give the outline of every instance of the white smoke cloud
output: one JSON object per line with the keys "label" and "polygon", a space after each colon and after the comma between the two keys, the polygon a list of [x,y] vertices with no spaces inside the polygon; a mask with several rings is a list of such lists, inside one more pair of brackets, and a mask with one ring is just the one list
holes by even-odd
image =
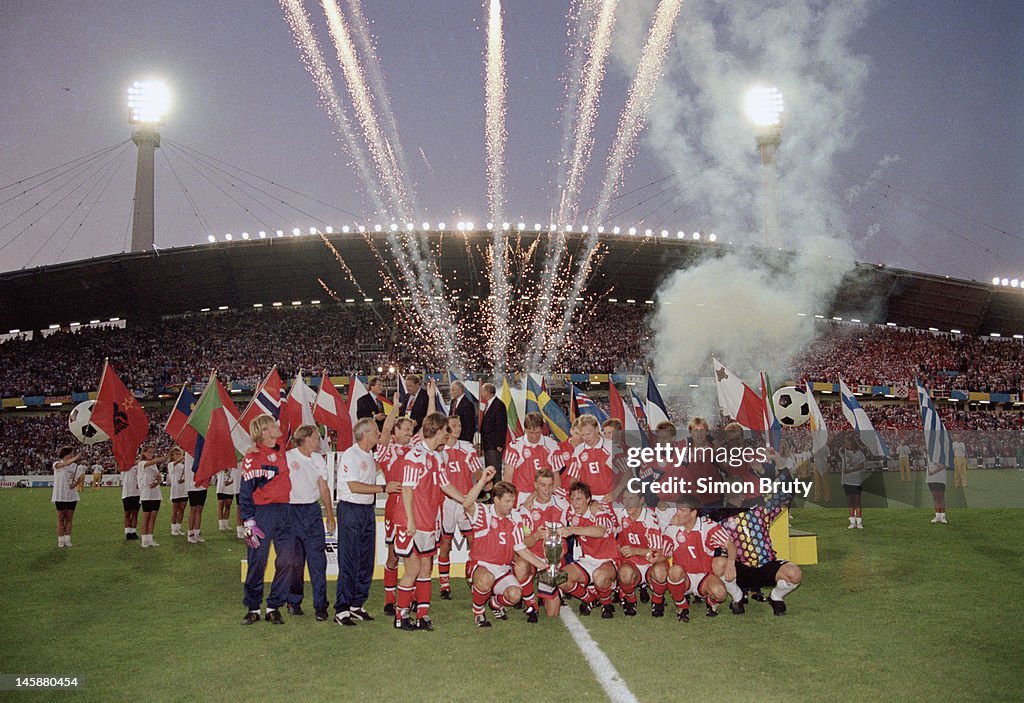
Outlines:
{"label": "white smoke cloud", "polygon": [[[753,379],[762,368],[781,380],[792,357],[814,338],[813,314],[826,312],[836,290],[854,260],[841,189],[836,186],[833,171],[836,156],[853,147],[869,64],[850,48],[851,37],[862,25],[872,4],[869,0],[694,0],[685,4],[665,73],[658,89],[641,145],[673,172],[689,226],[718,233],[720,241],[761,242],[762,177],[753,128],[741,112],[744,93],[754,82],[778,86],[785,99],[782,140],[777,156],[780,228],[786,248],[798,252],[789,262],[766,262],[764,251],[739,249],[671,275],[659,291],[655,318],[656,348],[653,355],[659,380],[677,388],[689,378],[710,376],[710,355],[717,354],[732,371]],[[620,71],[628,72],[636,62],[636,52],[653,3],[638,4],[620,17],[615,56]]]}

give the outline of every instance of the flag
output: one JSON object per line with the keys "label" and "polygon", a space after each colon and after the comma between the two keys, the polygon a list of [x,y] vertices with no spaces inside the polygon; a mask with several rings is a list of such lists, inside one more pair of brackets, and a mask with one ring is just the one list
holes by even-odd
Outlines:
{"label": "flag", "polygon": [[[350,376],[347,406],[348,410],[350,426],[354,428],[358,420],[357,415],[357,410],[358,400],[365,395],[369,394],[368,390],[356,374]],[[393,406],[390,402],[386,402],[385,412],[389,413]],[[402,417],[400,411],[398,417]]]}
{"label": "flag", "polygon": [[353,426],[351,421],[348,407],[324,370],[319,389],[315,398],[312,415],[315,421],[321,423],[334,430],[337,434],[337,451],[343,451],[353,445]]}
{"label": "flag", "polygon": [[591,415],[598,419],[599,424],[608,419],[608,414],[587,395],[578,389],[571,383],[570,387],[572,398],[572,404],[571,408],[573,416],[572,419],[580,415]]}
{"label": "flag", "polygon": [[164,430],[185,452],[194,455],[196,442],[198,437],[194,429],[186,424],[197,402],[196,398],[190,388],[190,383],[185,383],[182,388],[165,425]]}
{"label": "flag", "polygon": [[503,380],[503,384],[501,390],[501,400],[505,404],[508,424],[507,438],[509,444],[524,433],[518,417],[518,413],[512,397],[512,392],[506,376]]}
{"label": "flag", "polygon": [[927,456],[930,463],[943,465],[950,469],[954,469],[952,439],[945,428],[929,395],[919,380],[915,379],[919,404],[921,413]]}
{"label": "flag", "polygon": [[282,382],[275,365],[267,376],[259,386],[254,396],[236,421],[232,423],[231,430],[233,441],[236,447],[245,446],[252,443],[249,437],[249,429],[253,420],[262,415],[268,415],[279,421],[284,396]]}
{"label": "flag", "polygon": [[105,362],[98,393],[92,413],[92,423],[105,432],[111,439],[114,457],[122,471],[130,469],[135,462],[139,448],[148,436],[149,426],[148,417],[136,398],[124,385],[109,364]]}
{"label": "flag", "polygon": [[225,401],[234,407],[213,371],[210,380],[195,406],[188,420],[188,425],[197,433],[193,467],[195,484],[202,486],[208,485],[210,478],[218,472],[236,466],[239,457],[252,443],[250,439],[244,447],[236,445],[231,430],[231,424],[236,418],[231,415]]}
{"label": "flag", "polygon": [[630,407],[625,404],[614,383],[609,381],[610,417],[617,419],[622,423],[627,445],[638,444],[628,441],[632,438],[639,438],[638,446],[647,446],[647,439]]}
{"label": "flag", "polygon": [[396,371],[397,377],[397,387],[399,394],[399,418],[408,415],[404,412],[407,407],[410,394],[407,389],[404,376],[402,375],[400,371]]}
{"label": "flag", "polygon": [[570,430],[570,422],[560,407],[551,399],[546,390],[538,385],[533,378],[528,376],[527,405],[532,401],[537,408],[537,412],[542,415],[555,438],[560,442],[568,438]]}
{"label": "flag", "polygon": [[383,394],[377,394],[376,399],[382,404],[385,415],[389,414],[394,406],[390,399],[389,399]]}
{"label": "flag", "polygon": [[661,422],[671,422],[667,408],[661,396],[656,383],[652,375],[648,374],[646,397],[646,414],[648,424],[651,430],[655,429]]}
{"label": "flag", "polygon": [[858,432],[860,438],[871,453],[876,456],[889,456],[889,449],[881,436],[874,428],[866,413],[846,384],[840,379],[840,388],[843,414],[854,430]]}
{"label": "flag", "polygon": [[762,396],[764,407],[765,426],[768,430],[768,435],[767,439],[771,448],[777,450],[781,442],[781,423],[779,422],[775,413],[773,397],[773,390],[768,376],[765,372],[761,372],[761,382]]}
{"label": "flag", "polygon": [[289,392],[286,405],[282,408],[280,420],[282,435],[285,440],[301,425],[311,425],[315,424],[312,412],[312,404],[316,397],[303,380],[301,368],[293,382]]}
{"label": "flag", "polygon": [[729,371],[717,359],[713,359],[719,403],[724,415],[734,420],[748,430],[764,432],[765,428],[765,413],[762,399],[757,393]]}
{"label": "flag", "polygon": [[822,414],[815,400],[810,382],[805,380],[806,395],[809,411],[809,423],[811,431],[812,445],[812,452],[816,470],[819,475],[825,475],[827,471],[828,447],[828,431]]}
{"label": "flag", "polygon": [[632,405],[632,410],[641,428],[649,426],[648,420],[645,409],[645,404],[640,399],[634,390],[630,389],[630,397]]}
{"label": "flag", "polygon": [[435,412],[443,414],[446,416],[449,415],[449,405],[444,401],[443,397],[438,389],[435,389],[435,395],[434,399],[435,403]]}

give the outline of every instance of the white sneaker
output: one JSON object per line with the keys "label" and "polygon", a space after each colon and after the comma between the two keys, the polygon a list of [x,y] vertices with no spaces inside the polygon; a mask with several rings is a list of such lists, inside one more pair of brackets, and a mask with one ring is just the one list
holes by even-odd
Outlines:
{"label": "white sneaker", "polygon": [[940,523],[941,521],[940,517],[936,514],[930,522],[933,524]]}
{"label": "white sneaker", "polygon": [[151,540],[149,544],[150,547],[158,547],[161,545],[160,544],[152,540]]}
{"label": "white sneaker", "polygon": [[[947,520],[945,516],[942,516],[940,520],[938,521],[942,524],[948,524]],[[67,545],[67,546],[71,546],[69,542]]]}
{"label": "white sneaker", "polygon": [[188,543],[193,544],[194,544],[199,542],[198,538],[194,535],[189,535],[187,539]]}
{"label": "white sneaker", "polygon": [[202,534],[196,534],[195,537],[195,541],[198,543],[204,543],[205,539],[200,535]]}
{"label": "white sneaker", "polygon": [[64,545],[67,549],[68,548],[72,547],[72,544],[69,539],[67,540],[66,540]]}

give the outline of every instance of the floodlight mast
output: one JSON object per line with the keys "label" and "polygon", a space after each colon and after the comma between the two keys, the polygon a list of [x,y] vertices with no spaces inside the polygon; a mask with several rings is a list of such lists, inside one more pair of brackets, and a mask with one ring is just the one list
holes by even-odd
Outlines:
{"label": "floodlight mast", "polygon": [[135,81],[128,91],[129,124],[133,126],[132,140],[138,146],[135,192],[133,211],[131,252],[153,250],[155,240],[154,205],[155,178],[154,173],[155,150],[161,144],[158,128],[164,124],[164,117],[169,106],[169,92],[165,84],[159,81]]}
{"label": "floodlight mast", "polygon": [[778,190],[778,176],[776,164],[776,153],[781,143],[783,100],[781,92],[776,87],[754,86],[747,94],[745,101],[745,109],[749,120],[756,126],[756,141],[761,156],[763,187],[763,243],[765,247],[782,247],[784,242],[779,225]]}

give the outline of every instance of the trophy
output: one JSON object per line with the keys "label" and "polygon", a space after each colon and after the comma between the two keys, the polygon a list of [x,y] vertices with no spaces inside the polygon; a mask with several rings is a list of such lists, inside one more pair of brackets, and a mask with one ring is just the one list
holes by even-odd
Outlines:
{"label": "trophy", "polygon": [[564,550],[564,542],[558,531],[561,526],[557,523],[547,523],[549,533],[543,544],[545,558],[549,566],[538,574],[540,582],[552,588],[556,588],[567,580],[567,573],[560,568]]}

